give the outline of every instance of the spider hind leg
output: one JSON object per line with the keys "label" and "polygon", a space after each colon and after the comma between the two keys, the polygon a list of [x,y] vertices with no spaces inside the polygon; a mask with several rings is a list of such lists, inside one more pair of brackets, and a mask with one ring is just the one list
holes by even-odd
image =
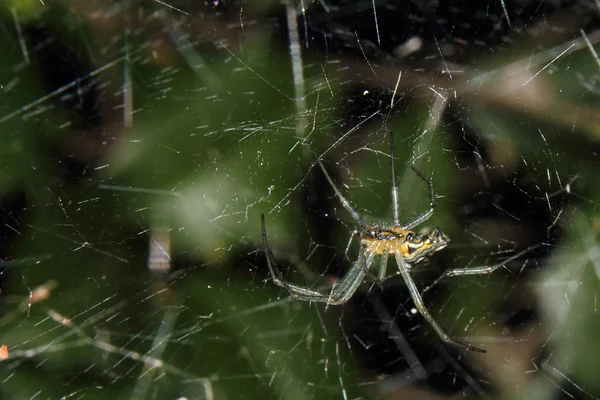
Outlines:
{"label": "spider hind leg", "polygon": [[352,265],[344,277],[339,282],[334,285],[329,294],[324,293],[306,288],[287,282],[277,267],[271,250],[268,245],[264,214],[261,214],[261,222],[264,251],[273,281],[277,285],[287,290],[292,298],[301,300],[326,303],[330,305],[337,305],[346,303],[356,291],[366,276],[370,267],[373,262],[374,254],[369,254],[366,258],[361,254],[359,257]]}

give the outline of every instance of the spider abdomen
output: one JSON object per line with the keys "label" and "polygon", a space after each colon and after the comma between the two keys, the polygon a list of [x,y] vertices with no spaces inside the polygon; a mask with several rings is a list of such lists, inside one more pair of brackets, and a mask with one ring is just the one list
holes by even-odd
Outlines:
{"label": "spider abdomen", "polygon": [[365,252],[373,254],[380,255],[386,252],[389,254],[404,254],[402,247],[404,241],[399,239],[387,240],[377,240],[363,239],[362,243],[365,247]]}
{"label": "spider abdomen", "polygon": [[366,252],[371,254],[380,255],[386,252],[389,254],[398,254],[403,255],[408,253],[407,245],[406,241],[407,235],[415,233],[400,227],[393,226],[382,228],[378,226],[368,226],[365,231],[361,242]]}

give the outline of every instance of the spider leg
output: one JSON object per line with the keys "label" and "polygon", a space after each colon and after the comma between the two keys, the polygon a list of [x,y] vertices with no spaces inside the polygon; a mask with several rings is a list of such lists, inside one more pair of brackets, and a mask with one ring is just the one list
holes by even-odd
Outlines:
{"label": "spider leg", "polygon": [[289,291],[292,297],[301,300],[326,303],[329,305],[338,305],[346,303],[354,294],[363,281],[373,261],[373,255],[370,255],[366,260],[361,256],[352,265],[346,274],[339,283],[335,284],[328,295],[320,292],[313,291],[290,284],[286,282],[285,284]]}
{"label": "spider leg", "polygon": [[411,168],[417,175],[422,180],[428,185],[430,197],[430,207],[428,211],[417,217],[407,225],[404,227],[407,229],[411,229],[429,219],[433,214],[436,206],[435,197],[435,192],[434,185],[432,180],[428,178],[413,165]]}
{"label": "spider leg", "polygon": [[389,133],[390,147],[391,163],[392,193],[393,207],[394,225],[400,226],[399,217],[399,191],[396,180],[395,154],[395,150],[392,131],[390,129]]}
{"label": "spider leg", "polygon": [[342,304],[347,302],[356,291],[364,279],[368,270],[373,262],[374,255],[370,254],[366,259],[362,253],[338,284],[334,285],[330,293],[327,294],[301,287],[287,282],[277,267],[271,250],[268,245],[264,215],[265,214],[261,214],[262,239],[265,253],[273,281],[277,285],[286,289],[293,298],[301,300],[326,303],[332,305]]}
{"label": "spider leg", "polygon": [[359,230],[355,229],[352,232],[345,250],[345,256],[348,261],[350,261],[348,254],[350,247],[355,235],[360,232]]}
{"label": "spider leg", "polygon": [[386,273],[388,261],[388,255],[387,251],[384,251],[381,256],[380,263],[378,278],[378,281],[381,282],[384,280]]}
{"label": "spider leg", "polygon": [[460,268],[447,270],[438,278],[430,285],[426,287],[422,292],[425,293],[436,285],[442,280],[449,277],[471,275],[490,274],[494,272],[494,271],[519,258],[525,254],[540,246],[538,245],[533,245],[511,257],[497,264],[489,266],[484,266],[465,268]]}
{"label": "spider leg", "polygon": [[359,258],[352,265],[346,274],[339,283],[334,286],[330,293],[327,303],[333,305],[346,303],[351,298],[363,281],[373,262],[374,254],[370,253],[365,259],[364,254],[359,255]]}
{"label": "spider leg", "polygon": [[484,353],[487,351],[473,346],[456,341],[450,338],[438,324],[425,306],[421,296],[414,282],[411,277],[406,264],[400,255],[396,253],[395,257],[400,272],[409,290],[412,299],[418,311],[429,323],[439,336],[444,342],[458,347],[467,350]]}
{"label": "spider leg", "polygon": [[278,269],[271,250],[268,245],[264,214],[261,214],[261,221],[263,245],[265,254],[272,278],[275,284],[288,290],[292,295],[313,296],[318,296],[323,294],[290,284],[286,281],[281,273]]}
{"label": "spider leg", "polygon": [[332,187],[335,193],[345,210],[356,220],[359,225],[363,226],[363,221],[361,217],[354,209],[351,205],[349,201],[345,198],[334,183],[320,159],[317,159],[317,162],[324,174],[331,187]]}

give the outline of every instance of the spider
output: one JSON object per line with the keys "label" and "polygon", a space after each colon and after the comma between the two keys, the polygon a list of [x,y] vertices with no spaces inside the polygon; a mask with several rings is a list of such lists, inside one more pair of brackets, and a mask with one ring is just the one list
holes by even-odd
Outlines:
{"label": "spider", "polygon": [[[337,305],[344,304],[350,299],[367,276],[376,256],[381,256],[378,278],[381,282],[385,277],[389,255],[394,255],[400,273],[420,314],[425,318],[444,342],[462,349],[483,353],[487,350],[453,340],[434,319],[424,304],[422,297],[409,272],[411,266],[421,261],[431,254],[441,250],[447,246],[450,240],[440,229],[435,228],[423,234],[418,234],[411,230],[426,221],[433,215],[435,208],[435,191],[433,182],[412,165],[411,168],[420,179],[428,185],[430,201],[429,209],[404,226],[399,223],[399,212],[398,189],[395,176],[395,160],[393,138],[390,132],[390,144],[392,179],[392,194],[394,222],[389,225],[365,224],[365,218],[359,215],[336,186],[320,160],[316,161],[341,204],[357,223],[358,227],[352,234],[346,249],[347,253],[355,234],[360,235],[360,249],[358,259],[354,261],[346,274],[326,293],[287,282],[277,267],[271,250],[268,245],[264,214],[261,215],[262,238],[267,261],[273,281],[277,285],[286,289],[294,299]],[[496,265],[446,270],[435,282],[447,277],[466,275],[489,274],[530,250],[530,248]]]}

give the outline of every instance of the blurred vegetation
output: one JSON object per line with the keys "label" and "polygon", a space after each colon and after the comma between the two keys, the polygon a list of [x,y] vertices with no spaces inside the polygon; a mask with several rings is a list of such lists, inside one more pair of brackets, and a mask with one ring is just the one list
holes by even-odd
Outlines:
{"label": "blurred vegetation", "polygon": [[[51,1],[11,0],[0,3],[0,175],[1,343],[8,346],[9,357],[1,362],[0,398],[281,398],[285,399],[478,397],[488,394],[500,398],[600,397],[597,370],[598,215],[599,81],[597,8],[593,2],[552,2],[535,6],[513,2],[476,3],[378,2],[376,26],[371,2],[307,3],[251,2]],[[314,160],[322,158],[344,195],[369,222],[388,223],[392,218],[389,131],[394,141],[403,222],[428,209],[427,189],[407,166],[413,164],[434,180],[438,203],[434,217],[422,229],[438,226],[451,237],[451,246],[412,270],[420,288],[428,287],[445,269],[496,263],[532,246],[536,248],[492,275],[442,281],[424,296],[429,309],[453,337],[488,349],[488,354],[463,354],[444,345],[421,317],[412,312],[412,302],[393,264],[384,283],[368,281],[347,305],[336,307],[294,301],[270,281],[261,241],[260,214],[265,213],[270,246],[285,275],[297,283],[326,289],[349,268],[344,249],[356,224],[341,206]],[[399,50],[412,39],[421,41],[416,51]],[[359,249],[355,241],[347,257],[356,259]],[[290,29],[289,15],[297,16],[298,30]],[[302,70],[292,55],[298,44]]]}

